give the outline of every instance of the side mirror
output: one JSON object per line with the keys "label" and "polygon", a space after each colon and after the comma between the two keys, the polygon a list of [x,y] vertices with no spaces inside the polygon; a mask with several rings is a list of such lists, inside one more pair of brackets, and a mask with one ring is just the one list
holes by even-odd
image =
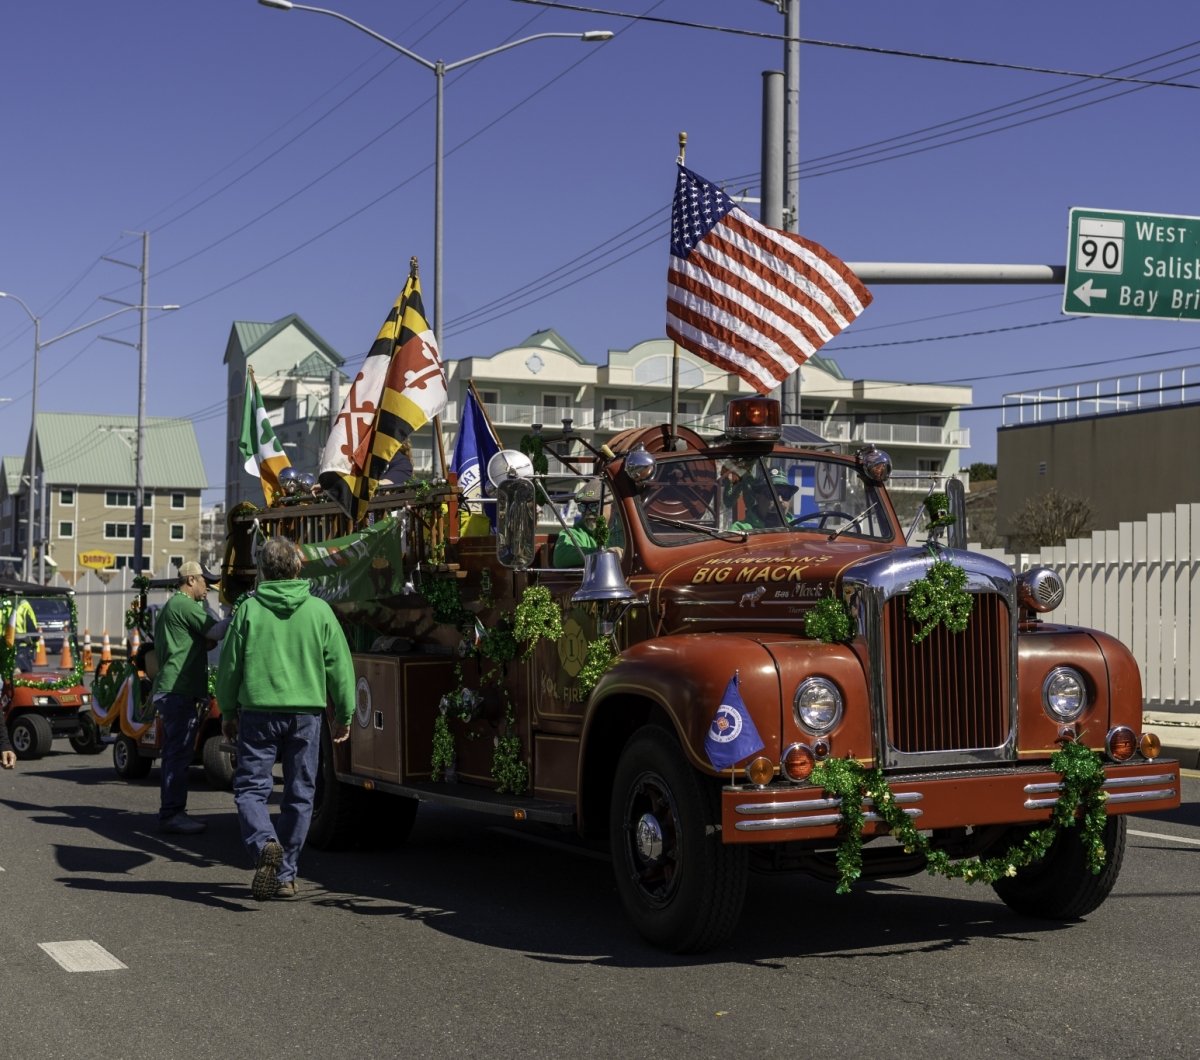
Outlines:
{"label": "side mirror", "polygon": [[502,565],[511,569],[524,570],[532,564],[534,558],[537,509],[535,485],[531,479],[513,477],[502,481],[496,488],[497,518],[497,558]]}
{"label": "side mirror", "polygon": [[946,492],[949,514],[954,516],[954,521],[948,529],[947,543],[950,548],[960,550],[966,549],[968,537],[967,517],[964,486],[958,478],[950,478],[946,484]]}

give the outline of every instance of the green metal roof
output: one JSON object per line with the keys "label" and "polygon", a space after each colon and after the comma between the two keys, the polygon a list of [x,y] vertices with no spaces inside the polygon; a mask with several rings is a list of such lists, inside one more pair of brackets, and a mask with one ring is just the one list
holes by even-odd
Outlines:
{"label": "green metal roof", "polygon": [[575,350],[554,328],[539,330],[511,348],[516,349],[527,347],[538,347],[554,349],[573,358],[581,364],[585,362],[581,354]]}
{"label": "green metal roof", "polygon": [[[273,323],[242,321],[235,321],[232,326],[242,352],[247,358],[281,332],[293,326],[303,333],[335,366],[339,367],[345,363],[344,358],[331,346],[305,321],[297,314],[291,314]],[[228,363],[228,352],[224,361]]]}
{"label": "green metal roof", "polygon": [[24,456],[3,456],[2,472],[8,496],[19,492],[20,477],[24,468]]}
{"label": "green metal roof", "polygon": [[[37,420],[39,463],[48,483],[57,485],[131,487],[135,486],[136,417],[106,414],[58,413],[39,413]],[[147,417],[145,421],[145,445],[143,457],[143,486],[152,489],[204,489],[208,486],[192,420]]]}

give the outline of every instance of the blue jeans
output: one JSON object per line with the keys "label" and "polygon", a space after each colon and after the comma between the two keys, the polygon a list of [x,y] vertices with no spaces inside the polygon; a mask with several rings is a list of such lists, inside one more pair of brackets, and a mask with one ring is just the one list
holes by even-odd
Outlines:
{"label": "blue jeans", "polygon": [[161,776],[160,821],[167,820],[186,810],[188,791],[188,771],[194,759],[196,738],[200,719],[200,704],[196,698],[172,693],[157,693],[152,702],[162,722],[163,736],[160,766]]}
{"label": "blue jeans", "polygon": [[[256,862],[263,847],[270,840],[277,840],[283,848],[283,861],[276,878],[282,883],[295,879],[299,854],[307,835],[311,821],[319,756],[322,716],[318,713],[241,710],[239,716],[236,771],[232,783],[243,842],[252,859]],[[272,771],[276,761],[281,762],[284,788],[278,816],[273,828],[268,806],[274,783]]]}

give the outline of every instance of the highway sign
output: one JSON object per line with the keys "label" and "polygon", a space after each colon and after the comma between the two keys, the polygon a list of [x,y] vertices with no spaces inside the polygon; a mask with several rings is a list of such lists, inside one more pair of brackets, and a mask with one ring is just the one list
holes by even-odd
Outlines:
{"label": "highway sign", "polygon": [[1070,209],[1069,238],[1063,308],[1064,314],[1138,317],[1200,321],[1200,218],[1081,208]]}

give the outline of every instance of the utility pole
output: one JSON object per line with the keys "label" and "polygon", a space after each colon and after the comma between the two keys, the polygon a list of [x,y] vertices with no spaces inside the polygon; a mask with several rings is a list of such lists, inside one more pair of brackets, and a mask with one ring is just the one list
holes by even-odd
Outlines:
{"label": "utility pole", "polygon": [[107,340],[136,348],[139,354],[139,362],[136,435],[135,443],[133,552],[133,567],[135,575],[141,573],[144,565],[144,485],[146,381],[148,338],[148,315],[150,307],[148,301],[149,259],[149,231],[142,231],[142,253],[140,266],[109,257],[102,259],[140,272],[140,276],[139,325],[139,342],[135,344],[107,336],[101,336]]}

